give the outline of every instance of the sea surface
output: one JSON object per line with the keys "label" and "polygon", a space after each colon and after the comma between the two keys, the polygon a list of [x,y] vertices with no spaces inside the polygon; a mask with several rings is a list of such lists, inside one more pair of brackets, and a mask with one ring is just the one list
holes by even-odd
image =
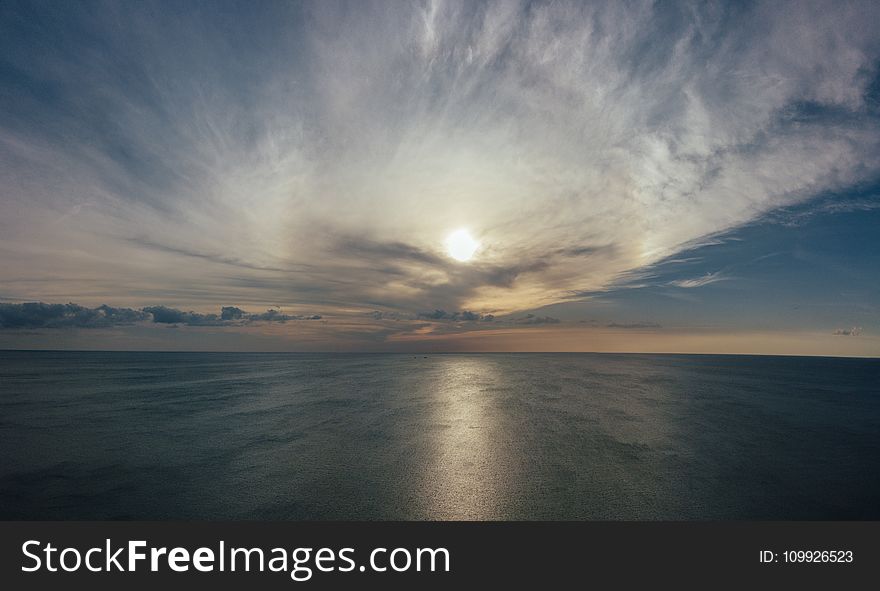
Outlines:
{"label": "sea surface", "polygon": [[35,352],[0,351],[0,519],[372,519],[435,520],[880,519],[880,360],[784,357],[576,354],[288,354]]}

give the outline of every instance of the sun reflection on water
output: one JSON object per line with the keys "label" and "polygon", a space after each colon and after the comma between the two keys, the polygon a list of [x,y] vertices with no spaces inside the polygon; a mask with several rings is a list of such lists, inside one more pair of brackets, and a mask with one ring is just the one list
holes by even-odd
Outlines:
{"label": "sun reflection on water", "polygon": [[430,519],[463,519],[476,520],[498,518],[499,504],[508,492],[505,485],[508,456],[504,453],[496,398],[493,392],[497,387],[499,377],[494,363],[490,359],[477,357],[448,357],[443,359],[433,395],[431,423],[433,434],[431,459],[424,473],[425,511]]}

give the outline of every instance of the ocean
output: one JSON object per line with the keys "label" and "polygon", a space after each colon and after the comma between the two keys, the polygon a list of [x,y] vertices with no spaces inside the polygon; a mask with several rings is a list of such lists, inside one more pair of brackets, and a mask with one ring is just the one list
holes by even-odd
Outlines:
{"label": "ocean", "polygon": [[543,354],[298,354],[0,351],[0,519],[516,520],[717,520],[880,519],[880,359],[691,355]]}

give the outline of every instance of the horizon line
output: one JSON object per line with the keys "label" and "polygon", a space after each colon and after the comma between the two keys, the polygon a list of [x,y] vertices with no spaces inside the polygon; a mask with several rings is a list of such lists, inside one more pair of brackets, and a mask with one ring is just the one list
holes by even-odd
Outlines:
{"label": "horizon line", "polygon": [[500,355],[505,354],[528,355],[636,355],[673,356],[712,356],[735,357],[773,357],[847,359],[880,360],[880,356],[839,355],[744,353],[686,352],[667,352],[599,351],[427,351],[408,352],[396,351],[257,351],[221,350],[139,349],[18,349],[0,348],[0,353],[14,352],[29,353],[179,353],[202,354],[246,354],[261,355],[265,354],[298,355],[405,355],[421,356],[436,355]]}

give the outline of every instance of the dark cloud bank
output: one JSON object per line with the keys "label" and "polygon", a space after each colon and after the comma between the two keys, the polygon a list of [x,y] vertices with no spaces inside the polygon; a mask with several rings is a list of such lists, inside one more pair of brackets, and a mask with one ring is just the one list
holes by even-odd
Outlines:
{"label": "dark cloud bank", "polygon": [[490,322],[495,320],[495,316],[491,314],[484,315],[479,313],[466,310],[459,312],[448,312],[444,310],[437,309],[432,312],[422,312],[418,314],[418,318],[429,320],[440,320],[463,321],[476,322],[474,321]]}
{"label": "dark cloud bank", "polygon": [[149,306],[141,309],[117,308],[104,305],[94,308],[90,308],[71,303],[65,304],[48,304],[40,302],[19,303],[0,303],[0,328],[9,329],[58,328],[101,328],[145,322],[173,325],[180,324],[194,326],[219,326],[257,322],[282,322],[302,320],[321,320],[321,315],[289,315],[273,309],[260,313],[249,313],[239,308],[230,306],[222,308],[220,314],[204,314],[191,311],[184,311],[164,306]]}
{"label": "dark cloud bank", "polygon": [[853,327],[848,329],[836,329],[833,334],[836,336],[859,336],[862,331],[861,327]]}
{"label": "dark cloud bank", "polygon": [[476,312],[465,310],[458,312],[448,312],[444,310],[437,309],[432,312],[423,312],[418,314],[417,317],[424,320],[470,322],[496,322],[520,325],[533,325],[556,324],[560,323],[560,319],[549,316],[541,316],[530,313],[520,317],[515,317],[499,318],[492,314],[481,314]]}

